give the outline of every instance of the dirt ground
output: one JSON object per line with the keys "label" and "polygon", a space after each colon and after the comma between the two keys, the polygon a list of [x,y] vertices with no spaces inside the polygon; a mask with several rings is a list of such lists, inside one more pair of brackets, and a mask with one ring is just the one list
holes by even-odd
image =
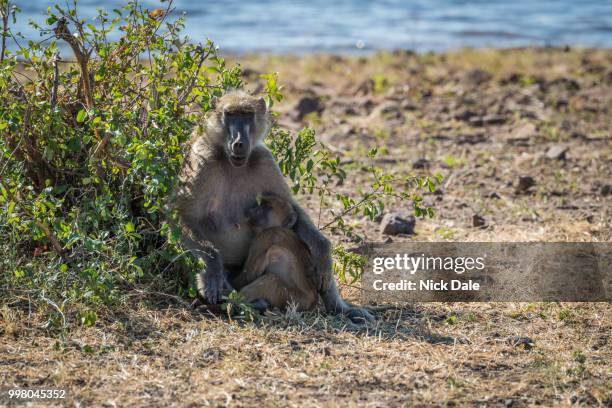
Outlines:
{"label": "dirt ground", "polygon": [[[67,406],[431,406],[612,406],[612,309],[609,303],[421,303],[378,312],[375,326],[359,327],[342,318],[322,315],[318,312],[270,314],[257,323],[234,321],[145,299],[139,300],[117,320],[100,319],[94,327],[75,330],[64,339],[47,336],[37,325],[36,316],[8,308],[0,309],[0,384],[10,387],[67,388]],[[313,56],[241,56],[246,79],[255,91],[263,86],[259,74],[277,70],[287,98],[276,106],[278,123],[293,130],[310,123],[320,138],[352,169],[339,191],[353,191],[368,178],[360,164],[367,150],[378,145],[381,153],[376,163],[390,172],[444,175],[441,190],[424,198],[437,212],[433,219],[417,220],[415,235],[391,237],[395,241],[610,241],[612,216],[612,50],[527,49],[467,51],[443,54],[382,53],[367,57]],[[353,217],[354,226],[371,241],[385,241],[380,224]],[[315,215],[319,213],[317,200],[302,196],[301,201]],[[359,300],[359,287],[342,288],[348,299]],[[396,202],[387,211],[408,212],[405,203]]]}

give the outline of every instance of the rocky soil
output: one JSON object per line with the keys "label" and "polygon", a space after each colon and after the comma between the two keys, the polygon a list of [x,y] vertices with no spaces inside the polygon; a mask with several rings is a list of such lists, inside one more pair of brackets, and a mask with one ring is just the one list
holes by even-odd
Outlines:
{"label": "rocky soil", "polygon": [[[443,174],[444,182],[439,191],[426,197],[426,202],[437,210],[434,220],[418,220],[414,240],[578,241],[586,240],[609,241],[612,236],[610,199],[612,178],[612,55],[609,51],[591,50],[528,49],[499,51],[466,51],[437,55],[420,55],[407,52],[385,53],[366,58],[322,55],[306,57],[250,57],[243,61],[248,80],[255,81],[254,90],[262,86],[257,80],[259,72],[278,71],[287,99],[278,106],[280,125],[296,130],[305,125],[313,126],[321,139],[347,163],[354,163],[354,171],[341,189],[349,192],[365,180],[359,165],[368,149],[378,146],[381,154],[376,164],[396,174]],[[379,241],[385,226],[354,220],[370,240]],[[389,209],[403,214],[411,212],[403,202]],[[311,209],[318,212],[318,203],[312,202]]]}

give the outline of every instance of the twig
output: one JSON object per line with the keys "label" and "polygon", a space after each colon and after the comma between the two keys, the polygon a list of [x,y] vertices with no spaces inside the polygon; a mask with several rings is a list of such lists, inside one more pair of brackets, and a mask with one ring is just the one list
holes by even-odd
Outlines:
{"label": "twig", "polygon": [[207,52],[204,52],[202,46],[198,46],[201,52],[200,60],[199,60],[197,68],[191,78],[189,84],[182,94],[178,100],[178,106],[182,106],[194,87],[197,76],[198,76],[204,61],[208,58],[213,51],[213,47],[208,48]]}
{"label": "twig", "polygon": [[46,225],[39,221],[35,221],[36,225],[44,232],[46,237],[51,243],[54,249],[62,258],[62,259],[66,259],[66,252],[52,232]]}
{"label": "twig", "polygon": [[51,94],[51,110],[54,110],[57,102],[57,92],[59,84],[59,72],[58,63],[61,58],[58,51],[54,55],[52,62],[54,71],[52,91]]}
{"label": "twig", "polygon": [[87,64],[89,59],[89,55],[83,47],[69,31],[66,23],[66,19],[62,18],[58,22],[54,31],[57,38],[63,40],[69,44],[77,60],[81,73],[81,78],[86,108],[91,109],[95,106],[94,105],[92,90]]}
{"label": "twig", "polygon": [[367,193],[361,200],[355,204],[351,206],[338,215],[331,221],[319,229],[321,231],[327,228],[345,215],[354,210],[360,206],[374,195],[377,193]]}
{"label": "twig", "polygon": [[[396,164],[399,160],[399,159],[391,157],[378,157],[380,158],[376,158],[371,162],[378,164]],[[347,159],[341,160],[341,164],[344,165],[355,163],[356,162],[360,164],[361,160],[353,158],[349,158]]]}
{"label": "twig", "polygon": [[44,293],[42,293],[41,296],[42,300],[46,301],[49,304],[56,309],[59,314],[61,315],[63,322],[63,327],[66,327],[66,319],[64,314],[55,302],[52,301],[44,296]]}
{"label": "twig", "polygon": [[134,289],[134,292],[144,295],[149,296],[160,296],[169,298],[186,307],[190,307],[192,305],[188,302],[187,302],[178,296],[158,291],[153,291],[138,289]]}
{"label": "twig", "polygon": [[6,38],[8,35],[8,21],[10,9],[10,4],[8,0],[7,0],[0,11],[0,13],[2,16],[2,37],[0,55],[0,63],[4,62],[5,57],[6,45]]}
{"label": "twig", "polygon": [[[54,31],[57,38],[63,40],[69,44],[77,60],[81,73],[81,82],[84,101],[84,106],[89,110],[94,108],[93,88],[88,70],[88,65],[90,54],[80,42],[68,31],[66,18],[62,18],[58,22]],[[99,141],[89,159],[93,161],[105,152],[111,136],[109,133],[102,139],[99,128],[95,127],[93,131],[96,138]],[[95,162],[97,175],[102,179],[105,179],[105,174],[99,161]],[[73,20],[81,34],[81,38],[85,38],[83,33],[82,26],[77,20]]]}

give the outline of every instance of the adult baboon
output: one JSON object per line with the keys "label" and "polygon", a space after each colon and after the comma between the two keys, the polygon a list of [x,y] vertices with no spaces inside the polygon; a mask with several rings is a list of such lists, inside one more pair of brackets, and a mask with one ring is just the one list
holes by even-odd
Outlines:
{"label": "adult baboon", "polygon": [[291,202],[271,194],[266,194],[260,198],[257,206],[247,209],[246,217],[255,234],[249,249],[243,270],[231,283],[244,297],[246,301],[255,304],[262,310],[270,306],[283,309],[291,302],[295,304],[298,310],[307,310],[313,307],[318,296],[310,277],[314,266],[311,253],[308,248],[291,229],[297,220],[297,215]]}
{"label": "adult baboon", "polygon": [[245,210],[256,205],[256,197],[265,193],[272,193],[291,202],[297,214],[297,220],[293,229],[302,242],[306,244],[313,256],[314,266],[310,278],[321,297],[328,313],[344,313],[353,320],[374,320],[367,310],[351,306],[342,299],[332,275],[331,244],[318,230],[308,216],[294,200],[273,156],[262,142],[270,127],[270,116],[263,98],[256,98],[240,91],[232,91],[217,100],[206,122],[204,134],[193,139],[181,176],[176,203],[183,230],[183,237],[187,247],[204,259],[207,267],[198,274],[198,290],[208,303],[216,304],[222,292],[230,288],[228,280],[241,271],[254,234],[245,217]]}

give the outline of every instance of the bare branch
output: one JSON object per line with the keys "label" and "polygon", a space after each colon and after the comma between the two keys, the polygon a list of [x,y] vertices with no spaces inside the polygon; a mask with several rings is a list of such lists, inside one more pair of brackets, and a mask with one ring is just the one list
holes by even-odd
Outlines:
{"label": "bare branch", "polygon": [[201,53],[200,59],[197,68],[193,74],[189,84],[178,99],[178,106],[182,106],[191,92],[195,84],[197,77],[199,74],[204,61],[210,56],[213,51],[213,47],[209,47],[205,53],[202,46],[197,47]]}
{"label": "bare branch", "polygon": [[0,64],[4,61],[5,57],[6,45],[6,39],[8,35],[8,22],[10,10],[10,3],[8,0],[4,0],[1,5],[0,14],[2,18],[2,36],[0,54]]}
{"label": "bare branch", "polygon": [[74,36],[69,31],[66,23],[66,19],[62,18],[58,22],[54,31],[57,38],[63,40],[69,44],[74,54],[80,69],[82,85],[86,108],[90,109],[94,107],[93,95],[88,68],[89,54]]}
{"label": "bare branch", "polygon": [[59,72],[58,63],[60,59],[59,51],[54,54],[52,62],[54,71],[53,81],[50,105],[51,103],[51,109],[54,110],[57,102],[57,92],[59,84]]}

